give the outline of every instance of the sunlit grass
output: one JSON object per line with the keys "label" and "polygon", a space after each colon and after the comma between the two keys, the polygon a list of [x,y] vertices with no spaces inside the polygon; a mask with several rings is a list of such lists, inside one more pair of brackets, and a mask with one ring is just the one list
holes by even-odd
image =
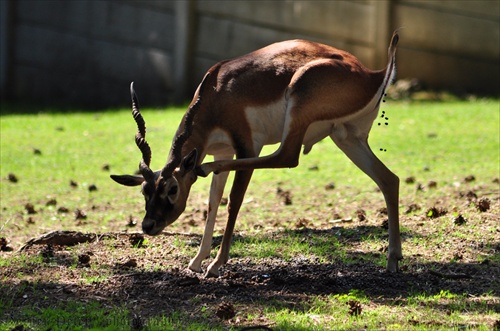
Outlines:
{"label": "sunlit grass", "polygon": [[[434,295],[416,294],[408,298],[406,302],[399,300],[393,303],[388,302],[384,305],[376,304],[361,291],[354,290],[347,294],[331,295],[313,298],[312,302],[303,303],[302,309],[278,308],[271,308],[266,312],[276,324],[276,330],[339,330],[378,329],[382,327],[387,330],[447,330],[471,327],[475,330],[488,330],[488,326],[477,324],[471,326],[468,322],[479,314],[494,317],[491,304],[495,300],[490,296],[486,295],[480,298],[470,297],[466,294],[460,295],[444,291]],[[359,302],[361,309],[359,315],[350,313],[350,304],[353,301]],[[486,299],[490,304],[483,303]],[[487,317],[484,321],[488,321]]]}
{"label": "sunlit grass", "polygon": [[[74,228],[74,209],[85,209],[89,215],[89,229],[104,231],[133,216],[142,214],[143,202],[137,189],[118,186],[109,177],[109,173],[133,173],[136,169],[140,156],[134,143],[135,125],[128,110],[98,113],[45,113],[33,115],[5,115],[0,117],[1,209],[0,225],[5,227],[4,232],[21,220],[19,215],[25,213],[24,205],[29,202],[45,214],[41,229],[48,230],[57,227]],[[498,100],[478,100],[473,102],[429,103],[392,103],[384,107],[390,118],[388,127],[374,125],[370,139],[373,150],[402,179],[414,175],[418,183],[426,184],[430,180],[438,180],[438,186],[453,186],[472,173],[477,179],[490,180],[499,174],[499,123]],[[244,229],[248,218],[260,220],[264,226],[274,219],[289,219],[291,223],[304,216],[315,223],[329,220],[319,218],[318,210],[335,209],[341,213],[350,213],[358,202],[369,201],[380,209],[384,204],[380,191],[375,193],[375,184],[355,167],[334,145],[328,138],[314,146],[310,154],[301,157],[301,164],[296,169],[256,170],[247,194],[247,203],[243,206],[239,222]],[[166,110],[143,109],[143,114],[148,125],[148,139],[153,151],[152,169],[160,169],[166,160],[170,141],[184,110],[179,107]],[[271,209],[267,201],[275,199],[277,187],[291,192],[294,205]],[[210,179],[199,178],[192,191],[192,200],[206,199]],[[421,198],[414,186],[402,183],[401,188],[401,202],[411,201],[419,203]],[[56,213],[57,207],[44,206],[52,198],[69,209],[69,213]],[[16,184],[7,181],[8,173],[14,173],[19,180]],[[336,184],[337,190],[325,191],[323,187],[330,182]],[[277,146],[270,146],[262,154],[271,153]],[[99,191],[89,192],[88,187],[93,184]],[[75,181],[79,186],[71,187],[69,181]],[[102,170],[105,165],[110,167],[110,171]],[[188,209],[198,207],[188,204]],[[381,153],[380,148],[388,150]]]}

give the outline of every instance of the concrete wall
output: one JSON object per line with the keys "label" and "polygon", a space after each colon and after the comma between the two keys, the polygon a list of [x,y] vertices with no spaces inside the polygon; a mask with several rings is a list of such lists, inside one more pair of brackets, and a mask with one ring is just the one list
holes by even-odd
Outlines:
{"label": "concrete wall", "polygon": [[500,1],[423,1],[403,0],[394,5],[393,25],[404,27],[402,31],[402,41],[398,56],[398,66],[399,76],[408,77],[414,76],[427,83],[430,87],[451,89],[459,92],[476,91],[499,96],[500,85]]}
{"label": "concrete wall", "polygon": [[189,98],[206,70],[217,61],[240,55],[273,42],[295,38],[305,38],[329,44],[353,52],[367,67],[380,68],[385,65],[387,44],[394,29],[402,27],[398,58],[398,78],[417,77],[433,88],[499,95],[500,83],[499,48],[500,32],[500,2],[487,0],[455,1],[436,0],[430,1],[403,0],[395,1],[366,0],[362,1],[219,1],[192,0],[178,1],[74,1],[2,0],[0,9],[1,47],[1,83],[2,99],[10,98],[53,104],[95,107],[121,106],[129,103],[128,84],[135,81],[140,100],[144,105],[161,105]]}
{"label": "concrete wall", "polygon": [[172,53],[174,46],[174,15],[173,4],[169,2],[160,2],[70,1],[36,1],[10,1],[10,14],[12,18],[11,29],[13,29],[12,56],[8,61],[12,72],[7,84],[8,93],[13,97],[24,100],[34,100],[47,103],[101,107],[125,104],[129,102],[128,84],[134,79],[140,86],[151,87],[151,91],[142,87],[140,96],[152,104],[166,103],[168,99],[168,90],[172,88]]}
{"label": "concrete wall", "polygon": [[[196,9],[198,17],[196,31],[197,38],[194,56],[194,65],[196,69],[196,76],[200,79],[204,70],[216,61],[237,56],[274,42],[297,38],[313,40],[331,45],[352,52],[368,67],[383,67],[379,54],[386,61],[388,44],[391,33],[388,19],[383,19],[381,24],[375,24],[378,17],[386,18],[384,11],[390,10],[386,2],[382,1],[270,1],[198,1]],[[379,43],[383,45],[381,53],[377,52]]]}

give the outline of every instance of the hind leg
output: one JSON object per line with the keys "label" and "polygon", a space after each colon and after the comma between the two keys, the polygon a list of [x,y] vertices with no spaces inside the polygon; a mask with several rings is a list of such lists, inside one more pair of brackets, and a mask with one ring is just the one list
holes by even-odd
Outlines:
{"label": "hind leg", "polygon": [[300,111],[298,107],[294,107],[293,111],[288,110],[285,120],[281,143],[278,149],[270,155],[258,157],[258,156],[239,158],[232,160],[222,160],[203,164],[197,168],[198,175],[205,177],[211,172],[218,173],[226,171],[241,170],[248,170],[268,168],[292,168],[297,166],[299,162],[299,158],[303,140],[305,134],[309,123],[303,123],[299,121],[300,117]]}
{"label": "hind leg", "polygon": [[349,158],[359,168],[365,173],[378,185],[384,196],[388,212],[389,234],[389,242],[387,270],[393,272],[399,271],[398,261],[403,258],[400,235],[399,222],[399,178],[388,169],[375,155],[370,148],[367,141],[368,133],[362,134],[358,126],[350,126],[346,124],[340,130],[332,132],[331,137],[336,144]]}

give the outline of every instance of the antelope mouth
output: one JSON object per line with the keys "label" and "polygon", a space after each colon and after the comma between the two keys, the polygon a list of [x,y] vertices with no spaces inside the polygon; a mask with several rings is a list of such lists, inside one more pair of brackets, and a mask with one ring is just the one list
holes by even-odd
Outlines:
{"label": "antelope mouth", "polygon": [[142,229],[144,233],[148,235],[155,236],[161,233],[164,228],[164,226],[157,226],[157,222],[153,219],[152,219],[147,218],[143,220],[142,225]]}

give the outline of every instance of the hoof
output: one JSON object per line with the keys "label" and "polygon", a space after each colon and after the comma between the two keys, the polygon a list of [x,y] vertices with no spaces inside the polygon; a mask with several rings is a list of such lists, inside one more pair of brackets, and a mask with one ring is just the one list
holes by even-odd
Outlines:
{"label": "hoof", "polygon": [[203,271],[201,267],[202,266],[196,266],[190,263],[188,266],[188,270],[189,270],[195,273],[202,273]]}

